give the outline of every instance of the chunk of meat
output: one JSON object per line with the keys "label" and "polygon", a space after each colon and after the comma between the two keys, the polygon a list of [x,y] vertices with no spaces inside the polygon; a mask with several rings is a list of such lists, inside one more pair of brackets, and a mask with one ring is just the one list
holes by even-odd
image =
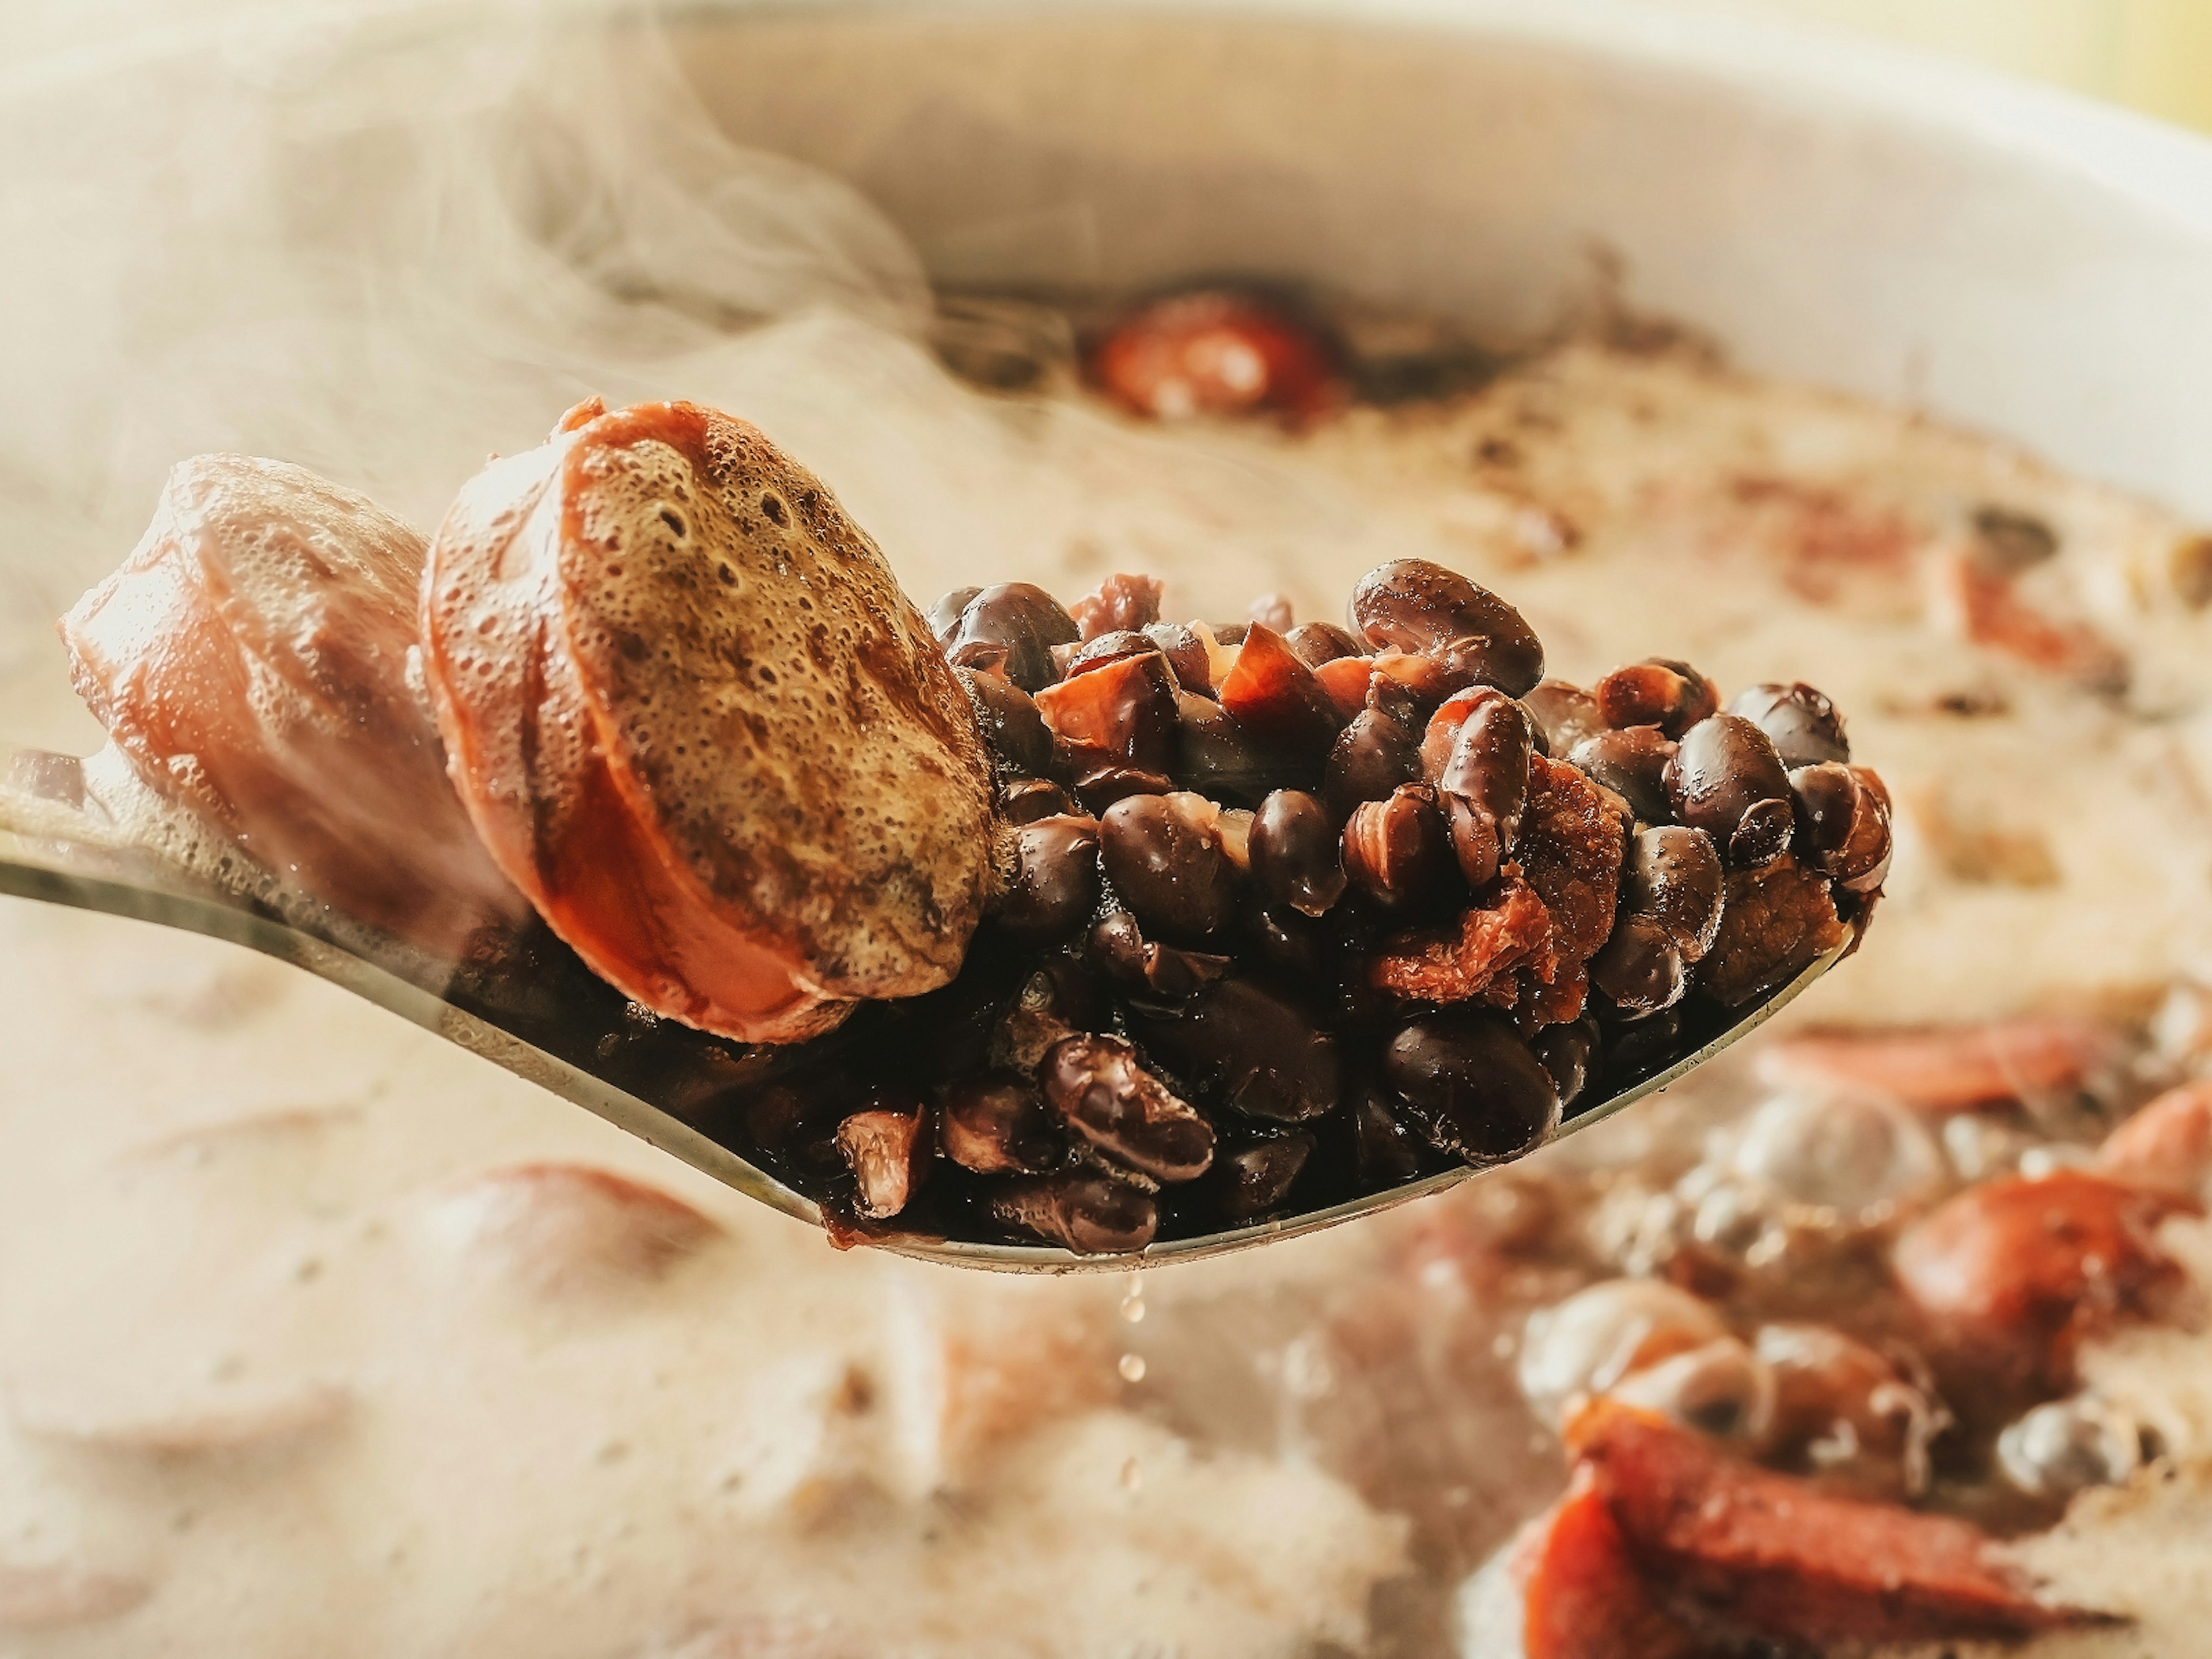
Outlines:
{"label": "chunk of meat", "polygon": [[881,553],[817,481],[744,422],[685,403],[653,404],[607,414],[593,401],[574,410],[544,447],[493,465],[465,488],[434,541],[422,598],[426,677],[456,787],[497,863],[594,970],[653,1012],[745,1042],[793,1042],[833,1026],[856,1000],[916,995],[952,978],[981,914],[990,860],[990,767],[973,712],[920,614],[900,591]]}
{"label": "chunk of meat", "polygon": [[59,623],[76,688],[141,778],[160,795],[211,821],[260,864],[338,909],[443,956],[455,956],[475,928],[525,917],[528,908],[487,855],[445,775],[436,728],[407,681],[425,543],[418,533],[362,496],[283,462],[210,454],[180,463],[169,475],[151,525],[121,568],[83,596]]}
{"label": "chunk of meat", "polygon": [[1808,1481],[1735,1462],[1707,1437],[1641,1409],[1600,1397],[1569,1419],[1564,1435],[1570,1453],[1587,1469],[1647,1582],[1665,1585],[1670,1601],[1726,1631],[1821,1650],[1842,1644],[2019,1636],[2096,1617],[2039,1599],[1987,1535],[1960,1520],[1826,1494]]}
{"label": "chunk of meat", "polygon": [[1722,923],[1714,944],[1698,969],[1698,983],[1707,994],[1725,1006],[1738,1006],[1782,986],[1826,951],[1844,943],[1849,931],[1838,915],[1827,878],[1799,865],[1792,854],[1786,854],[1756,869],[1731,871],[1728,878]]}
{"label": "chunk of meat", "polygon": [[1141,574],[1115,574],[1106,577],[1096,591],[1077,600],[1067,608],[1086,641],[1115,632],[1142,629],[1159,621],[1164,585],[1159,579]]}
{"label": "chunk of meat", "polygon": [[1905,1029],[1819,1031],[1776,1042],[1762,1049],[1759,1063],[1761,1078],[1778,1085],[1872,1091],[1932,1113],[1946,1113],[1989,1103],[2065,1094],[2080,1089],[2117,1057],[2120,1040],[2111,1026],[2072,1016],[2029,1016],[1988,1022]]}
{"label": "chunk of meat", "polygon": [[1528,800],[1512,850],[1528,884],[1542,902],[1552,921],[1554,949],[1563,963],[1572,965],[1585,962],[1605,945],[1613,930],[1628,827],[1620,803],[1572,765],[1536,755],[1530,758]]}
{"label": "chunk of meat", "polygon": [[2125,653],[2085,621],[2051,617],[2022,597],[2010,574],[1992,565],[1971,548],[1940,554],[1934,567],[1937,603],[1966,639],[2002,652],[2033,668],[2071,680],[2087,690],[2110,694],[2124,691],[2131,676]]}
{"label": "chunk of meat", "polygon": [[1139,308],[1115,323],[1089,353],[1086,367],[1091,381],[1134,414],[1170,421],[1198,415],[1230,416],[1274,411],[1295,421],[1312,420],[1335,406],[1343,398],[1333,345],[1314,325],[1256,296],[1224,290],[1175,295]]}
{"label": "chunk of meat", "polygon": [[2039,1179],[2014,1176],[1984,1182],[1959,1194],[1915,1223],[1899,1238],[1892,1258],[1898,1281],[1932,1329],[1977,1370],[2012,1383],[2063,1389],[2072,1381],[2075,1354],[2081,1339],[2128,1316],[2155,1317],[2185,1279],[2182,1269],[2158,1244],[2155,1231],[2166,1216],[2199,1209],[2187,1198],[2134,1187],[2086,1171],[2062,1169]]}
{"label": "chunk of meat", "polygon": [[2212,1080],[2200,1079],[2168,1091],[2148,1103],[2107,1137],[2096,1155],[2098,1170],[2119,1182],[2183,1195],[2197,1196],[2212,1174]]}
{"label": "chunk of meat", "polygon": [[1451,925],[1405,932],[1385,943],[1369,965],[1371,981],[1379,988],[1409,1000],[1449,1003],[1480,998],[1510,1006],[1520,993],[1515,970],[1532,967],[1547,981],[1551,976],[1553,929],[1544,904],[1509,866],[1498,896],[1488,905],[1467,908]]}
{"label": "chunk of meat", "polygon": [[1522,1659],[1692,1659],[1702,1645],[1690,1630],[1670,1613],[1639,1572],[1592,1470],[1578,1467],[1568,1492],[1549,1510],[1528,1525],[1510,1547],[1507,1569],[1520,1587],[1523,1610]]}

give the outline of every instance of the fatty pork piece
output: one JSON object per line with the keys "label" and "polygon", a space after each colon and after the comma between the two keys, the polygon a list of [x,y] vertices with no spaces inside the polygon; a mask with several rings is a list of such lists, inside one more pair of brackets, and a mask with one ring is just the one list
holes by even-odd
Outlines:
{"label": "fatty pork piece", "polygon": [[493,464],[464,489],[434,539],[421,598],[425,674],[454,784],[493,859],[593,970],[653,1012],[744,1042],[796,1042],[835,1026],[859,1000],[912,996],[951,981],[980,918],[991,864],[990,769],[966,698],[879,550],[817,481],[748,423],[688,403],[650,404],[609,413],[596,398],[570,412],[544,447]]}
{"label": "fatty pork piece", "polygon": [[59,623],[75,686],[143,781],[162,798],[210,822],[265,868],[342,911],[447,957],[458,954],[474,929],[526,916],[528,908],[485,854],[444,775],[435,727],[407,681],[424,538],[368,499],[289,464],[235,455],[205,455],[180,463],[169,475],[151,525],[122,567],[87,593]]}

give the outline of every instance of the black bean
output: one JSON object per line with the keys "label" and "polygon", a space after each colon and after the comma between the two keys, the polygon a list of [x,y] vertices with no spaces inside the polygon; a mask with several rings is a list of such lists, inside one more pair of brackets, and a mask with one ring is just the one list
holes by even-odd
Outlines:
{"label": "black bean", "polygon": [[1633,913],[1621,918],[1607,942],[1589,963],[1590,984],[1625,1015],[1638,1016],[1656,1013],[1679,1002],[1687,988],[1687,973],[1680,953],[1669,934],[1651,916]]}
{"label": "black bean", "polygon": [[1183,692],[1176,698],[1179,722],[1172,772],[1178,785],[1219,800],[1258,801],[1274,788],[1301,786],[1311,779],[1314,769],[1310,757],[1285,755],[1246,730],[1226,708],[1206,698]]}
{"label": "black bean", "polygon": [[1825,763],[1844,763],[1850,759],[1850,748],[1843,721],[1828,698],[1813,687],[1800,682],[1789,684],[1763,684],[1745,689],[1729,704],[1730,712],[1751,720],[1766,732],[1784,767],[1790,769]]}
{"label": "black bean", "polygon": [[1641,726],[1600,732],[1577,744],[1568,755],[1569,761],[1598,783],[1623,798],[1639,823],[1665,823],[1674,815],[1664,781],[1666,769],[1674,757],[1676,745],[1655,726]]}
{"label": "black bean", "polygon": [[1071,813],[1075,804],[1066,790],[1059,784],[1042,779],[1024,779],[1012,783],[1000,793],[1000,815],[1010,823],[1018,825],[1033,823],[1042,818]]}
{"label": "black bean", "polygon": [[1354,1175],[1362,1190],[1370,1192],[1401,1185],[1418,1173],[1427,1139],[1407,1119],[1392,1096],[1370,1085],[1359,1090],[1351,1107]]}
{"label": "black bean", "polygon": [[1831,763],[1796,769],[1789,775],[1801,825],[1800,848],[1808,862],[1852,891],[1867,891],[1878,888],[1886,876],[1892,852],[1889,803],[1878,779],[1869,770]]}
{"label": "black bean", "polygon": [[1706,832],[1674,824],[1647,828],[1632,837],[1622,877],[1621,902],[1624,909],[1649,915],[1669,937],[1686,963],[1698,962],[1711,947],[1721,922],[1725,878],[1719,854]]}
{"label": "black bean", "polygon": [[1054,735],[1068,744],[1078,779],[1107,768],[1123,767],[1165,775],[1173,763],[1176,743],[1178,694],[1164,656],[1150,648],[1139,653],[1113,659],[1042,690],[1036,699],[1037,708]]}
{"label": "black bean", "polygon": [[1069,1128],[1102,1154],[1155,1179],[1173,1183],[1190,1180],[1204,1173],[1212,1161],[1215,1137],[1211,1123],[1143,1067],[1133,1046],[1111,1035],[1085,1033],[1065,1038],[1047,1054],[1038,1071],[1045,1097]]}
{"label": "black bean", "polygon": [[[1494,692],[1474,707],[1462,723],[1436,780],[1447,811],[1456,860],[1467,882],[1479,888],[1493,880],[1517,830],[1527,798],[1533,744],[1529,719],[1518,704]],[[1432,737],[1457,698],[1448,702],[1430,724]]]}
{"label": "black bean", "polygon": [[1641,663],[1615,669],[1600,680],[1593,693],[1600,718],[1607,727],[1623,729],[1642,726],[1658,726],[1668,737],[1679,739],[1686,730],[1718,711],[1719,702],[1717,687],[1689,665],[1673,659],[1650,659]]}
{"label": "black bean", "polygon": [[1161,648],[1145,633],[1128,630],[1118,630],[1097,635],[1074,647],[1060,668],[1063,679],[1112,662],[1147,653],[1159,652]]}
{"label": "black bean", "polygon": [[1100,825],[1089,817],[1060,816],[1030,823],[1016,832],[1017,859],[1014,874],[1000,900],[997,914],[1000,925],[1012,937],[1033,943],[1066,938],[1089,919],[1098,900]]}
{"label": "black bean", "polygon": [[1250,625],[1246,620],[1211,623],[1210,629],[1218,644],[1226,647],[1241,645]]}
{"label": "black bean", "polygon": [[1249,844],[1252,873],[1261,892],[1271,902],[1315,917],[1324,914],[1341,897],[1347,885],[1340,853],[1340,834],[1326,809],[1314,795],[1301,791],[1280,790],[1270,793],[1259,807],[1251,826]]}
{"label": "black bean", "polygon": [[1211,682],[1211,659],[1202,641],[1192,629],[1183,624],[1156,623],[1143,629],[1144,635],[1164,653],[1181,690],[1209,698],[1213,695]]}
{"label": "black bean", "polygon": [[1571,1115],[1600,1070],[1601,1037],[1595,1018],[1585,1013],[1574,1021],[1545,1027],[1531,1042],[1532,1051],[1552,1079],[1560,1098],[1563,1116]]}
{"label": "black bean", "polygon": [[1176,1012],[1133,1006],[1128,1010],[1132,1028],[1144,1042],[1206,1097],[1252,1117],[1280,1121],[1303,1121],[1321,1116],[1336,1106],[1341,1085],[1340,1061],[1334,1042],[1296,1001],[1243,976],[1231,976],[1208,988]]}
{"label": "black bean", "polygon": [[1024,691],[999,674],[960,668],[955,670],[975,711],[981,732],[998,758],[1006,765],[1032,776],[1044,775],[1053,771],[1054,749],[1052,734],[1032,698]]}
{"label": "black bean", "polygon": [[1218,1159],[1211,1182],[1217,1207],[1231,1221],[1246,1221],[1282,1208],[1317,1144],[1313,1135],[1301,1132],[1257,1142]]}
{"label": "black bean", "polygon": [[1354,587],[1347,610],[1350,630],[1372,646],[1430,656],[1468,683],[1495,685],[1515,697],[1528,692],[1543,678],[1542,645],[1516,610],[1457,572],[1422,559],[1392,561],[1366,574]]}
{"label": "black bean", "polygon": [[1322,793],[1334,818],[1342,822],[1363,801],[1383,801],[1401,784],[1418,782],[1421,778],[1419,726],[1393,713],[1371,706],[1357,715],[1334,744],[1324,768]]}
{"label": "black bean", "polygon": [[1287,630],[1285,641],[1298,658],[1310,667],[1318,667],[1327,662],[1365,654],[1365,646],[1347,631],[1328,623],[1309,623]]}
{"label": "black bean", "polygon": [[1144,927],[1166,939],[1198,939],[1214,933],[1229,918],[1236,898],[1237,874],[1213,831],[1214,805],[1199,795],[1180,791],[1175,794],[1137,796],[1115,803],[1101,819],[1101,853],[1107,877]]}
{"label": "black bean", "polygon": [[1729,841],[1728,860],[1733,867],[1752,869],[1770,863],[1789,848],[1795,829],[1794,811],[1788,799],[1771,799],[1756,803],[1747,811]]}
{"label": "black bean", "polygon": [[835,1135],[836,1146],[851,1171],[857,1190],[856,1207],[862,1217],[884,1220],[899,1214],[929,1176],[934,1147],[927,1111],[921,1101],[899,1092],[878,1091],[866,1107],[842,1119]]}
{"label": "black bean", "polygon": [[1086,944],[1091,957],[1109,976],[1129,990],[1168,1002],[1182,1002],[1228,972],[1232,959],[1226,956],[1192,951],[1144,939],[1135,918],[1124,910],[1103,917],[1092,929]]}
{"label": "black bean", "polygon": [[1096,817],[1119,802],[1134,796],[1147,795],[1159,796],[1175,792],[1175,781],[1166,774],[1127,766],[1109,765],[1096,767],[1083,773],[1076,783],[1076,793],[1080,808]]}
{"label": "black bean", "polygon": [[939,1147],[951,1161],[980,1175],[1039,1174],[1056,1165],[1063,1150],[1042,1096],[1033,1081],[1012,1071],[1002,1070],[973,1075],[945,1086],[939,1098]]}
{"label": "black bean", "polygon": [[1788,777],[1772,744],[1761,728],[1741,716],[1723,713],[1700,722],[1685,733],[1666,769],[1665,782],[1677,822],[1706,830],[1724,850],[1747,812],[1763,800],[1789,800]]}
{"label": "black bean", "polygon": [[981,586],[972,586],[951,590],[939,598],[929,610],[927,619],[933,635],[941,647],[948,643],[957,633],[962,616],[969,604],[982,592]]}
{"label": "black bean", "polygon": [[1006,677],[1033,695],[1058,678],[1049,653],[1052,645],[1079,641],[1081,635],[1076,623],[1048,592],[1029,583],[1009,583],[981,589],[969,599],[945,648],[948,657],[956,662],[969,660],[971,650],[980,659],[994,648],[1001,653]]}
{"label": "black bean", "polygon": [[1522,700],[1547,741],[1547,753],[1566,754],[1580,741],[1606,728],[1591,693],[1562,680],[1547,679],[1530,690]]}
{"label": "black bean", "polygon": [[1108,994],[1098,978],[1082,962],[1063,954],[1045,958],[1026,976],[994,1025],[986,1051],[990,1066],[1026,1073],[1033,1072],[1056,1043],[1076,1032],[1100,1028],[1109,1023],[1111,1011]]}
{"label": "black bean", "polygon": [[1085,1171],[994,1183],[986,1201],[994,1220],[1060,1244],[1077,1255],[1125,1254],[1140,1251],[1152,1242],[1158,1226],[1158,1201],[1146,1193],[1107,1176]]}
{"label": "black bean", "polygon": [[[1604,1089],[1614,1094],[1670,1064],[1681,1052],[1681,1009],[1678,1006],[1633,1022],[1607,1026],[1604,1048]],[[1614,1011],[1601,1008],[1601,1014],[1610,1015]]]}
{"label": "black bean", "polygon": [[1398,1030],[1383,1049],[1383,1074],[1425,1135],[1441,1150],[1471,1164],[1488,1164],[1519,1156],[1540,1144],[1558,1125],[1559,1109],[1559,1093],[1548,1073],[1502,1016],[1460,1006],[1417,1017]]}
{"label": "black bean", "polygon": [[1406,914],[1432,907],[1459,890],[1458,872],[1449,825],[1435,789],[1425,784],[1401,785],[1385,800],[1364,802],[1352,813],[1342,836],[1342,860],[1349,882],[1373,902],[1393,912]]}
{"label": "black bean", "polygon": [[1240,918],[1243,947],[1250,960],[1279,975],[1296,981],[1317,981],[1326,975],[1331,958],[1326,931],[1308,916],[1286,909],[1271,909],[1257,904],[1246,905]]}

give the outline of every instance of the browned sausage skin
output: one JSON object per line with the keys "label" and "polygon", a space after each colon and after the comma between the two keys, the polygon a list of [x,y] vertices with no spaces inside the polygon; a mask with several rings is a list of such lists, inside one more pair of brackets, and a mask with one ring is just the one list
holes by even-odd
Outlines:
{"label": "browned sausage skin", "polygon": [[608,414],[595,399],[570,412],[544,447],[490,465],[463,490],[433,543],[421,594],[425,677],[454,784],[492,857],[594,970],[653,1012],[744,1042],[794,1042],[830,1029],[860,1000],[914,995],[951,980],[980,917],[990,865],[990,770],[971,710],[922,618],[902,593],[882,555],[821,485],[748,423],[687,403],[651,404]]}

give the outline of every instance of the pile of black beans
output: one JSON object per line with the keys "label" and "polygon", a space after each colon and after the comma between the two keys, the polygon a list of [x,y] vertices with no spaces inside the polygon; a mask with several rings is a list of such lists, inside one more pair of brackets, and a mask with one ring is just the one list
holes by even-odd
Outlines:
{"label": "pile of black beans", "polygon": [[1511,605],[1448,568],[1404,559],[1370,571],[1352,592],[1345,625],[1294,622],[1279,600],[1231,624],[1164,623],[1158,582],[1119,575],[1069,608],[1027,583],[957,591],[938,601],[930,619],[996,757],[1003,887],[955,982],[925,998],[866,1007],[794,1072],[740,1094],[737,1127],[754,1155],[823,1203],[836,1231],[1055,1243],[1079,1253],[1119,1252],[1321,1208],[1457,1164],[1490,1164],[1532,1151],[1576,1110],[1668,1064],[1863,927],[1889,863],[1889,800],[1874,774],[1850,765],[1841,719],[1808,685],[1756,685],[1723,708],[1715,685],[1683,662],[1652,660],[1614,670],[1589,690],[1544,678],[1541,644]]}

